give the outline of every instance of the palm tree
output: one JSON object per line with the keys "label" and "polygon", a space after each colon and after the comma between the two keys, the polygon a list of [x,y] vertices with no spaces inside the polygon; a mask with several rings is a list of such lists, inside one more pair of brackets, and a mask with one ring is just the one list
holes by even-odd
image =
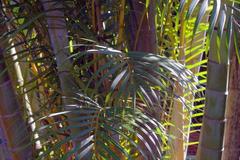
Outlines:
{"label": "palm tree", "polygon": [[[38,159],[147,159],[184,159],[186,154],[189,132],[197,132],[194,127],[200,125],[191,122],[192,117],[198,117],[203,115],[203,106],[204,97],[200,94],[206,89],[204,86],[207,81],[207,89],[219,89],[216,82],[221,81],[221,91],[225,92],[227,74],[221,74],[223,80],[217,77],[212,70],[221,68],[227,73],[227,65],[218,62],[218,55],[214,53],[214,49],[218,48],[217,53],[225,52],[223,40],[219,44],[220,40],[226,38],[223,27],[226,21],[222,19],[217,23],[218,12],[220,12],[219,1],[210,4],[208,0],[200,1],[157,1],[153,0],[139,1],[134,0],[104,1],[95,0],[77,1],[50,1],[46,0],[36,1],[22,0],[24,1],[4,1],[3,13],[5,17],[4,25],[8,24],[10,29],[0,34],[1,41],[15,43],[1,43],[4,53],[4,60],[8,66],[3,68],[10,72],[11,81],[20,99],[19,108],[26,109],[23,99],[27,93],[34,114],[24,114],[22,122],[27,119],[32,118],[28,125],[36,124],[37,128],[31,131],[32,135],[39,134],[37,138],[33,136],[30,143],[41,142],[42,147],[33,149],[33,158]],[[211,111],[209,101],[214,95],[207,92],[207,102],[203,124],[203,135],[212,133],[204,127],[208,124],[206,117],[214,118],[218,113],[223,116],[225,105],[222,101],[222,112]],[[23,76],[24,84],[19,86],[13,74],[15,72],[12,66],[16,62],[21,62],[24,72]],[[207,147],[215,143],[205,143],[207,138],[201,135],[199,155],[200,159],[207,159],[208,154],[202,146]],[[223,132],[217,132],[217,144],[221,146]],[[211,36],[215,25],[219,24],[219,34]],[[203,58],[210,48],[208,67],[207,58]],[[217,39],[217,44],[209,43],[211,39]],[[17,48],[16,53],[11,54],[11,48]],[[222,6],[220,15],[226,15]],[[201,71],[206,66],[208,71]],[[212,15],[208,22],[208,14]],[[228,58],[220,57],[225,60]],[[208,81],[206,76],[208,72]]]}
{"label": "palm tree", "polygon": [[[228,64],[230,52],[229,48],[231,44],[231,26],[232,28],[231,21],[231,2],[227,1],[224,1],[221,3],[216,2],[215,6],[214,14],[212,14],[212,23],[217,22],[218,27],[213,33],[210,44],[210,48],[208,66],[208,78],[206,96],[206,103],[202,129],[200,137],[200,142],[198,152],[198,159],[221,159],[223,147],[224,120],[225,109],[226,103],[228,80]],[[215,74],[220,72],[222,74]],[[218,16],[218,11],[219,13],[219,19]]]}

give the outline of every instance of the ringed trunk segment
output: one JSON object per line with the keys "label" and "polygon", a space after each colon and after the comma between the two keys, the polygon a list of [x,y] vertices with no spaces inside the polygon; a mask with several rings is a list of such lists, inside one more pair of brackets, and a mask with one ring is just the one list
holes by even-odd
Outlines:
{"label": "ringed trunk segment", "polygon": [[[9,76],[7,72],[5,72],[0,78],[0,117],[3,129],[5,136],[6,136],[8,149],[13,160],[30,159],[31,159],[32,155],[31,143],[30,136],[28,131],[24,120],[22,116],[21,109],[19,105]],[[0,47],[0,62],[1,60],[0,69],[1,74],[6,68],[3,57],[3,51]]]}
{"label": "ringed trunk segment", "polygon": [[226,100],[227,94],[226,90],[227,86],[227,82],[228,64],[220,64],[216,62],[209,60],[208,65],[208,77],[206,95],[206,102],[204,114],[203,119],[203,124],[201,129],[200,138],[200,142],[198,147],[197,160],[217,160],[221,159],[222,151],[223,150],[222,145],[223,141],[224,121],[224,117]]}
{"label": "ringed trunk segment", "polygon": [[[221,37],[218,37],[218,29],[214,30],[211,40],[210,46],[208,66],[206,94],[206,102],[201,131],[197,154],[197,160],[218,160],[222,158],[222,153],[224,149],[223,146],[224,131],[225,121],[225,112],[228,90],[229,61],[230,47],[226,47],[231,45],[231,39],[226,46],[227,38],[228,34],[227,33],[227,25],[230,18],[229,17],[231,9],[227,10],[226,17],[226,22],[224,26],[223,32]],[[231,5],[233,3],[227,0],[224,0],[221,5],[222,10],[225,4]],[[231,35],[231,30],[229,34]]]}
{"label": "ringed trunk segment", "polygon": [[[9,153],[11,159],[15,160],[28,159],[32,159],[32,150],[30,136],[28,129],[24,120],[22,116],[21,108],[17,100],[17,97],[13,88],[11,80],[5,64],[4,55],[4,49],[7,45],[6,43],[0,42],[0,74],[1,72],[0,81],[0,119],[2,128],[7,141],[7,145]],[[5,25],[6,24],[1,24],[0,27],[0,35],[8,31]],[[2,14],[0,11],[0,15],[2,18]]]}
{"label": "ringed trunk segment", "polygon": [[[219,47],[217,44],[217,31],[214,31],[213,35],[210,46],[211,45],[209,53],[209,57],[207,70],[207,74],[206,99],[204,113],[199,142],[197,153],[197,160],[217,160],[221,159],[223,148],[223,140],[225,120],[224,113],[225,115],[226,100],[227,96],[228,78],[228,50],[225,44],[226,40],[226,31],[224,32]],[[220,56],[221,60],[219,63],[219,54]]]}

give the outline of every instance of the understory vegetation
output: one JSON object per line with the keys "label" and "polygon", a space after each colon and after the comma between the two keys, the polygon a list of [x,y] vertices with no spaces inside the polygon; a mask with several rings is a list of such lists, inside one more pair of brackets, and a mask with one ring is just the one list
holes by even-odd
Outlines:
{"label": "understory vegetation", "polygon": [[[190,146],[199,146],[193,156],[199,160],[237,160],[240,155],[239,147],[240,133],[238,118],[240,114],[240,90],[239,49],[240,13],[240,0],[83,0],[0,0],[0,159],[23,160],[73,160],[77,159],[118,160],[132,159],[145,160],[182,160],[187,159]],[[198,140],[189,138],[195,134],[200,136]]]}

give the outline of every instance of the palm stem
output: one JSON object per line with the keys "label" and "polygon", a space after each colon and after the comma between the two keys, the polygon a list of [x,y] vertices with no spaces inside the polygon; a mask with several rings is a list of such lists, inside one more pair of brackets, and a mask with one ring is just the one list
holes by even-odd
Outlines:
{"label": "palm stem", "polygon": [[125,7],[125,1],[127,0],[121,0],[120,3],[120,7],[119,11],[120,9],[119,13],[120,11],[119,16],[119,23],[118,36],[117,43],[118,45],[122,45],[123,41],[124,31],[124,21]]}
{"label": "palm stem", "polygon": [[[221,45],[221,51],[222,59],[221,63],[218,63],[218,57],[216,51],[218,51],[215,39],[217,35],[214,33],[209,54],[208,69],[207,83],[206,96],[206,102],[204,114],[203,119],[203,125],[202,125],[198,149],[197,158],[199,160],[217,160],[221,159],[222,151],[223,134],[224,128],[224,117],[227,93],[228,65],[228,59],[226,56],[228,52],[226,49],[225,45]],[[223,37],[222,43],[226,42]]]}
{"label": "palm stem", "polygon": [[[7,44],[1,44],[0,47],[0,62],[1,60],[0,69],[1,76],[0,79],[0,116],[2,124],[3,129],[6,136],[7,142],[11,157],[13,160],[26,159],[32,159],[32,152],[30,138],[28,131],[23,118],[21,114],[21,109],[14,91],[9,74],[6,70],[6,66],[4,62],[4,58],[3,55],[4,51],[3,47],[7,46],[5,45]],[[6,26],[1,25],[0,28],[0,35],[7,31],[7,30]]]}

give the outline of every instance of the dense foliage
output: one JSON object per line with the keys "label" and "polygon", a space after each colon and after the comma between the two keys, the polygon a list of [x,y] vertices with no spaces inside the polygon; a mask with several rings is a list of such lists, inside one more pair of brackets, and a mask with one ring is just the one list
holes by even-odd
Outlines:
{"label": "dense foliage", "polygon": [[[203,123],[200,145],[207,148],[213,144],[218,144],[212,148],[222,149],[223,133],[222,126],[215,128],[218,132],[213,134],[207,118],[202,119],[204,106],[208,119],[224,119],[226,96],[221,97],[223,107],[211,97],[217,96],[211,90],[225,93],[227,89],[228,67],[230,52],[235,52],[239,60],[239,46],[238,42],[239,32],[239,0],[230,1],[208,0],[183,0],[179,1],[141,0],[64,0],[60,1],[50,0],[2,0],[0,18],[0,98],[4,94],[8,95],[0,103],[0,117],[11,117],[7,120],[3,119],[0,126],[6,131],[1,136],[7,138],[8,148],[3,157],[11,157],[15,159],[143,159],[185,159],[187,152],[187,146],[199,143],[189,141],[189,133],[198,132]],[[221,157],[221,153],[207,153],[199,146],[199,159],[207,160],[211,157]],[[17,118],[8,112],[16,112],[21,110],[22,115]],[[17,101],[11,111],[6,102]],[[13,124],[17,126],[15,131],[5,128]],[[4,87],[8,81],[12,81],[10,85]],[[212,141],[203,136],[208,135]],[[218,108],[214,110],[215,103]]]}

